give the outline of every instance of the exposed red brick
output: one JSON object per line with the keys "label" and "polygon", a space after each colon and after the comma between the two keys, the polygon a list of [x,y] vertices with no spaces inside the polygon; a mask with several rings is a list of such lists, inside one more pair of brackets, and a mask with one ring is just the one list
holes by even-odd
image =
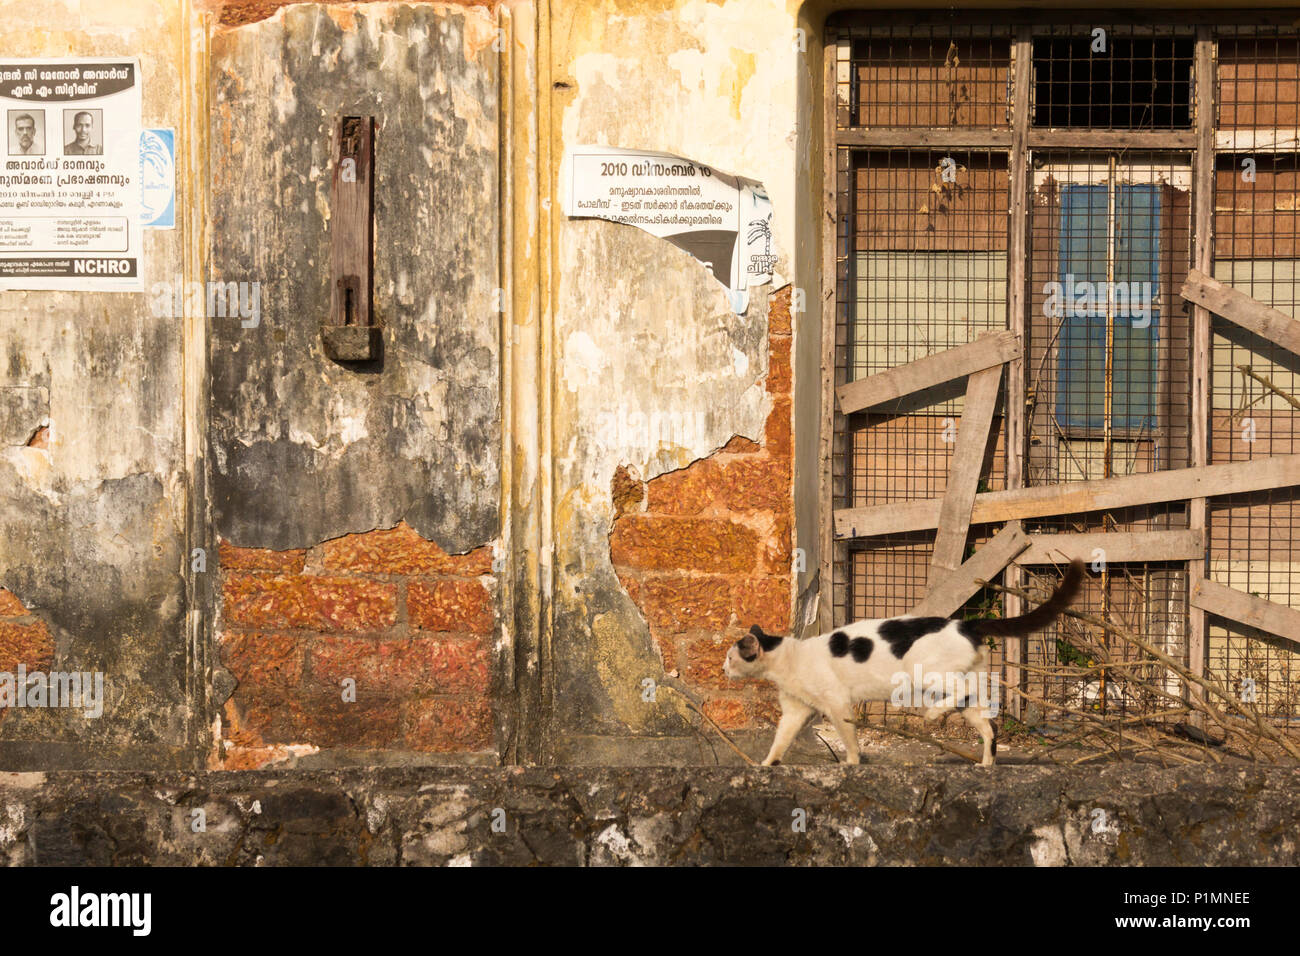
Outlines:
{"label": "exposed red brick", "polygon": [[715,502],[719,471],[718,466],[706,459],[694,463],[689,467],[658,476],[648,483],[648,496],[647,511],[651,513],[688,516],[697,515]]}
{"label": "exposed red brick", "polygon": [[673,632],[703,629],[719,630],[730,622],[734,606],[733,579],[725,576],[675,575],[652,575],[645,579],[639,593],[638,603],[649,625]]}
{"label": "exposed red brick", "polygon": [[338,637],[322,637],[313,641],[309,654],[313,680],[335,688],[348,676],[356,681],[359,694],[370,692],[386,695],[404,695],[416,690],[448,694],[483,694],[488,692],[490,680],[487,648],[478,640],[448,640],[422,636],[409,639],[370,641],[358,638]]}
{"label": "exposed red brick", "polygon": [[272,576],[245,572],[234,572],[226,574],[223,588],[225,613],[229,622],[264,628],[301,628],[322,631],[363,631],[390,627],[396,622],[396,587],[392,584],[357,579],[283,575]]}
{"label": "exposed red brick", "polygon": [[20,664],[25,665],[28,671],[47,669],[53,660],[55,647],[52,636],[43,622],[28,625],[0,622],[0,671],[14,673]]}
{"label": "exposed red brick", "polygon": [[770,336],[787,335],[791,334],[792,312],[792,287],[786,287],[772,297],[769,303],[769,310],[768,323]]}
{"label": "exposed red brick", "polygon": [[789,576],[742,579],[734,584],[731,598],[741,626],[747,629],[755,623],[768,633],[789,634],[789,619],[791,612],[791,585]]}
{"label": "exposed red brick", "polygon": [[222,542],[219,546],[219,559],[222,570],[265,571],[296,574],[303,571],[307,550],[295,550],[277,551],[254,548],[241,548]]}
{"label": "exposed red brick", "polygon": [[463,555],[449,554],[435,543],[425,539],[403,521],[393,528],[348,535],[325,542],[322,546],[323,562],[326,569],[355,571],[375,574],[418,575],[436,574],[441,575],[478,576],[492,573],[492,551],[487,545]]}
{"label": "exposed red brick", "polygon": [[763,560],[763,571],[772,574],[793,574],[792,520],[789,509],[785,509],[774,518],[774,529],[768,541]]}
{"label": "exposed red brick", "polygon": [[694,686],[724,689],[736,689],[739,685],[723,673],[723,664],[727,653],[735,638],[724,638],[700,637],[685,641],[685,657],[682,678]]}
{"label": "exposed red brick", "polygon": [[638,510],[646,495],[645,484],[633,476],[627,467],[619,466],[615,471],[611,483],[612,495],[616,517],[628,512]]}
{"label": "exposed red brick", "polygon": [[0,618],[24,617],[29,613],[23,604],[10,592],[4,588],[0,588]]}
{"label": "exposed red brick", "polygon": [[411,702],[407,708],[407,745],[415,750],[429,752],[491,751],[493,744],[492,711],[488,701],[462,701],[438,699]]}
{"label": "exposed red brick", "polygon": [[660,653],[663,663],[664,672],[671,672],[676,670],[678,666],[678,653],[675,636],[672,632],[665,632],[656,628],[651,628],[651,635]]}
{"label": "exposed red brick", "polygon": [[778,398],[774,400],[773,407],[765,426],[766,449],[770,454],[787,457],[791,456],[791,402],[789,398]]}
{"label": "exposed red brick", "polygon": [[791,500],[791,474],[788,460],[766,456],[755,456],[750,458],[732,462],[721,469],[717,486],[717,494],[727,508],[735,512],[774,511],[788,507]]}
{"label": "exposed red brick", "polygon": [[220,639],[223,665],[232,673],[239,684],[235,694],[242,700],[259,699],[282,699],[287,694],[296,692],[303,676],[304,655],[300,639],[295,635],[259,633],[224,633]]}
{"label": "exposed red brick", "polygon": [[[201,6],[217,13],[219,25],[223,27],[234,27],[258,21],[272,16],[282,7],[297,3],[307,2],[307,0],[205,0]],[[449,0],[458,5],[478,5],[493,6],[491,0]],[[339,17],[351,17],[352,13],[348,8],[342,8]],[[382,2],[382,0],[354,0],[354,2]]]}
{"label": "exposed red brick", "polygon": [[711,718],[724,730],[731,730],[745,727],[748,723],[748,717],[745,704],[742,700],[725,698],[712,698],[705,701],[702,708],[705,714]]}
{"label": "exposed red brick", "polygon": [[344,679],[350,678],[356,681],[358,689],[387,695],[388,690],[380,673],[378,642],[372,639],[342,635],[323,635],[312,640],[307,650],[307,662],[312,681],[316,684],[331,688],[340,687]]}
{"label": "exposed red brick", "polygon": [[479,634],[491,634],[494,629],[494,617],[490,594],[480,581],[456,580],[431,583],[411,583],[408,593],[408,607],[412,626],[424,630],[443,632],[461,632]]}
{"label": "exposed red brick", "polygon": [[49,438],[50,430],[48,426],[40,426],[33,434],[27,443],[27,447],[42,449],[48,449],[49,445]]}
{"label": "exposed red brick", "polygon": [[628,515],[616,523],[611,538],[611,558],[614,564],[649,570],[691,570],[720,573],[745,573],[755,569],[759,555],[757,535],[750,529],[729,520],[712,518],[681,518],[638,515]]}
{"label": "exposed red brick", "polygon": [[338,692],[332,690],[318,694],[307,694],[298,699],[274,705],[254,704],[241,708],[246,729],[259,733],[266,743],[308,744],[323,748],[378,749],[393,748],[401,744],[398,704],[385,698],[368,699],[359,689],[357,702],[345,703]]}
{"label": "exposed red brick", "polygon": [[740,435],[734,435],[719,451],[720,454],[753,454],[761,451],[762,446],[750,439]]}
{"label": "exposed red brick", "polygon": [[787,337],[771,337],[769,341],[769,368],[766,387],[768,392],[777,395],[788,395],[791,390],[791,368],[790,361],[791,339]]}

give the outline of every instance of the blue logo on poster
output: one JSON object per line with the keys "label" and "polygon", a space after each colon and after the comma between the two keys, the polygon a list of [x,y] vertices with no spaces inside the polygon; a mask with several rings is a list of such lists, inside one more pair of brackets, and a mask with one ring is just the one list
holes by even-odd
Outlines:
{"label": "blue logo on poster", "polygon": [[145,129],[141,131],[140,150],[140,172],[142,188],[141,205],[142,226],[157,228],[173,228],[175,224],[175,132],[171,129]]}

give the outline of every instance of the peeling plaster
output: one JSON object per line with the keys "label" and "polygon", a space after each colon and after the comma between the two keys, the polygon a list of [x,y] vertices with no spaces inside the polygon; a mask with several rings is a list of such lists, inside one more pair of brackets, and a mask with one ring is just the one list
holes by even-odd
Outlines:
{"label": "peeling plaster", "polygon": [[[269,19],[222,33],[214,40],[215,128],[213,161],[214,269],[224,281],[263,280],[263,322],[256,330],[214,319],[212,433],[214,507],[218,534],[240,547],[301,548],[341,534],[393,526],[402,519],[450,552],[464,552],[495,537],[498,529],[500,424],[499,315],[491,306],[498,281],[498,99],[494,17],[485,9],[384,3],[349,8],[346,17],[314,4],[285,8]],[[374,311],[383,331],[384,359],[355,369],[328,360],[319,341],[319,325],[329,309],[330,153],[334,115],[351,112],[376,115]],[[269,101],[280,111],[282,123],[267,125],[258,104]],[[303,250],[316,251],[317,270],[302,269]],[[305,209],[292,198],[305,187],[312,202]],[[234,187],[247,181],[266,184],[256,192]]]}
{"label": "peeling plaster", "polygon": [[[608,537],[613,517],[609,488],[615,468],[627,464],[647,480],[712,454],[736,434],[762,436],[771,403],[762,385],[767,373],[767,301],[774,286],[758,287],[745,316],[731,314],[725,293],[695,260],[637,229],[600,221],[557,218],[554,316],[558,388],[555,395],[557,593],[556,633],[590,636],[589,641],[569,639],[555,649],[557,733],[570,726],[588,734],[684,733],[685,724],[667,708],[648,708],[638,697],[642,677],[662,675],[662,664],[639,612],[619,584],[609,561]],[[781,274],[793,273],[795,86],[794,17],[777,3],[715,4],[697,1],[629,6],[609,1],[558,6],[553,34],[555,70],[574,85],[555,105],[562,113],[552,155],[562,155],[566,144],[591,143],[667,151],[765,182],[774,205],[774,248]]]}

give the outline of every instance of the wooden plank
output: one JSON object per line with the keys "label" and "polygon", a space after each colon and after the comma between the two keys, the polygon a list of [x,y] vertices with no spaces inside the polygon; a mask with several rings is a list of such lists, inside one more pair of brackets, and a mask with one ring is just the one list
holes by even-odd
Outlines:
{"label": "wooden plank", "polygon": [[1235,622],[1273,634],[1300,645],[1300,611],[1209,580],[1201,580],[1190,591],[1190,603],[1195,607]]}
{"label": "wooden plank", "polygon": [[1179,531],[1041,534],[1029,534],[1030,547],[1017,559],[1020,565],[1039,565],[1062,564],[1077,558],[1086,562],[1092,562],[1097,549],[1103,550],[1106,563],[1158,561],[1199,561],[1205,557],[1205,536],[1203,531],[1179,530]]}
{"label": "wooden plank", "polygon": [[838,130],[836,136],[839,145],[857,148],[897,148],[904,147],[962,149],[1006,149],[1011,146],[1012,136],[1011,131],[999,131],[977,128],[854,128]]}
{"label": "wooden plank", "polygon": [[371,326],[372,277],[371,272],[373,221],[372,208],[373,116],[341,116],[336,120],[335,143],[337,159],[332,169],[330,234],[332,274],[330,324],[337,326]]}
{"label": "wooden plank", "polygon": [[1009,523],[997,535],[969,559],[929,588],[927,595],[910,613],[920,616],[949,616],[955,612],[980,589],[975,579],[990,580],[1029,545],[1029,540],[1018,520]]}
{"label": "wooden plank", "polygon": [[[1214,240],[1215,144],[1214,139],[1215,91],[1214,41],[1208,26],[1198,26],[1194,60],[1195,118],[1198,142],[1194,158],[1193,209],[1193,265],[1203,276],[1212,273]],[[1211,363],[1211,324],[1209,311],[1202,306],[1192,305],[1190,342],[1192,351],[1190,410],[1190,466],[1201,467],[1209,464]],[[1203,610],[1188,608],[1188,668],[1194,676],[1203,677],[1206,661],[1208,623]],[[1189,529],[1204,536],[1208,528],[1208,499],[1199,497],[1189,501]],[[1192,588],[1205,577],[1206,562],[1203,554],[1188,564],[1188,588]],[[1196,712],[1191,719],[1196,726],[1204,727],[1204,716]],[[1183,695],[1190,695],[1193,686],[1184,680]]]}
{"label": "wooden plank", "polygon": [[1220,152],[1251,154],[1283,152],[1289,153],[1300,150],[1300,137],[1293,130],[1265,129],[1224,130],[1213,133],[1213,148]]}
{"label": "wooden plank", "polygon": [[1210,277],[1197,268],[1189,271],[1180,293],[1182,297],[1295,354],[1300,354],[1300,322],[1280,311],[1266,306],[1254,299]]}
{"label": "wooden plank", "polygon": [[[1300,454],[1240,462],[978,494],[972,510],[971,524],[1118,509],[1156,503],[1272,489],[1300,485]],[[837,537],[864,537],[937,528],[943,499],[929,499],[867,507],[836,510],[834,518]]]}
{"label": "wooden plank", "polygon": [[842,414],[850,414],[998,365],[1021,355],[1020,339],[1009,330],[984,335],[968,344],[917,360],[841,386],[836,390]]}
{"label": "wooden plank", "polygon": [[1141,150],[1193,150],[1196,145],[1196,134],[1190,131],[1151,132],[1037,128],[1028,131],[1028,144],[1030,148],[1049,149],[1091,149],[1111,151],[1128,149]]}
{"label": "wooden plank", "polygon": [[1002,369],[1000,365],[972,373],[969,377],[964,406],[952,460],[930,567],[929,581],[931,585],[961,565],[967,541],[971,510],[975,498],[1001,382]]}
{"label": "wooden plank", "polygon": [[[1032,29],[1022,24],[1016,28],[1013,50],[1012,128],[1013,144],[1008,160],[1010,187],[1008,250],[1007,327],[1023,341],[1027,341],[1028,310],[1027,287],[1030,182],[1028,136],[1030,125],[1030,95],[1033,80]],[[1006,427],[1005,454],[1006,488],[1023,488],[1026,454],[1027,378],[1024,354],[1006,363],[1006,398],[1004,412]],[[1004,641],[1005,680],[1010,688],[1022,688],[1024,671],[1020,666],[1027,643],[1026,637]],[[1025,612],[1025,600],[1017,595],[1003,594],[1003,614],[1009,618]],[[1013,566],[1005,570],[1004,581],[1008,587],[1023,587],[1021,568]],[[1024,698],[1014,692],[1008,702],[1013,717],[1023,719]]]}

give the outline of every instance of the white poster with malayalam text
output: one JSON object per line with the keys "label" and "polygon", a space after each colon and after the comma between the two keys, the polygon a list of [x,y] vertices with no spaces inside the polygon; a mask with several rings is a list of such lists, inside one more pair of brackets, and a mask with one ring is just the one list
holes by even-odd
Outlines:
{"label": "white poster with malayalam text", "polygon": [[741,314],[748,306],[748,287],[771,281],[776,260],[772,239],[772,205],[761,182],[722,172],[707,165],[667,153],[598,146],[574,146],[567,151],[563,173],[565,214],[571,217],[598,218],[636,226],[690,253],[729,289],[733,311]]}
{"label": "white poster with malayalam text", "polygon": [[0,289],[143,292],[141,261],[141,78],[138,59],[73,57],[26,60],[0,59],[0,112],[5,128],[4,155],[0,170]]}

